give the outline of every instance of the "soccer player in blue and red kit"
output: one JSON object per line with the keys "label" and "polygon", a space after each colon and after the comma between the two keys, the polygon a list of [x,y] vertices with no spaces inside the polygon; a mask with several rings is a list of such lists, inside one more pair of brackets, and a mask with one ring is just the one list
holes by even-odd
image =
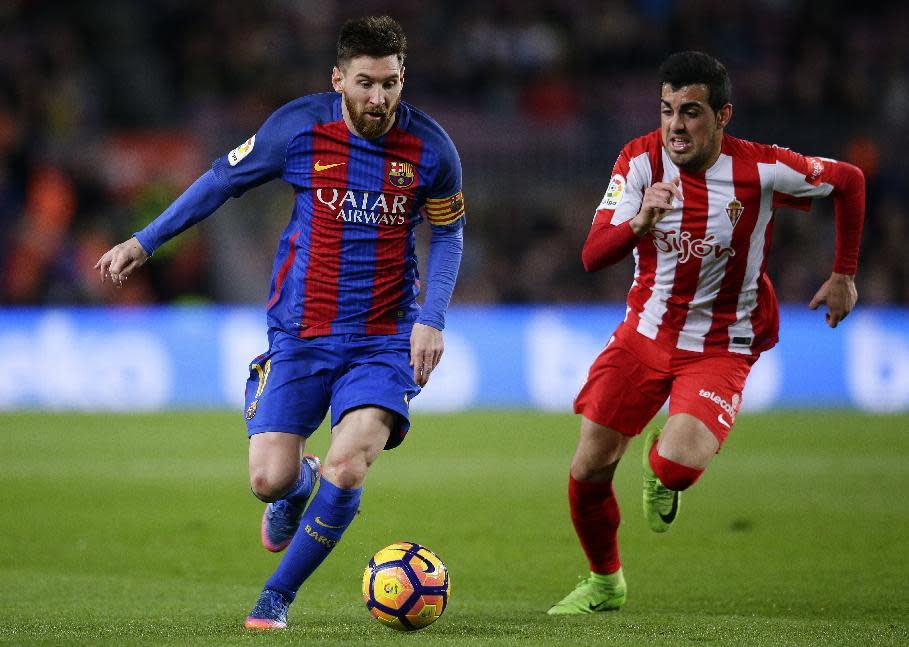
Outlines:
{"label": "soccer player in blue and red kit", "polygon": [[835,328],[855,306],[857,295],[854,284],[865,208],[865,182],[861,171],[853,165],[735,138],[724,132],[732,117],[731,84],[723,64],[702,52],[681,52],[668,57],[659,70],[661,127],[628,143],[619,154],[606,192],[597,210],[581,257],[587,271],[597,271],[633,253],[636,266],[625,318],[592,366],[575,402],[575,412],[581,414],[580,437],[570,468],[568,494],[571,519],[590,566],[590,575],[547,612],[553,615],[582,614],[619,609],[626,601],[626,587],[618,551],[619,508],[612,483],[617,464],[630,444],[669,399],[669,417],[661,433],[652,427],[644,439],[644,513],[652,530],[665,533],[678,516],[680,493],[697,481],[730,432],[742,402],[742,393],[752,365],[777,342],[778,310],[773,288],[765,272],[775,210],[784,205],[810,211],[812,199],[832,196],[836,213],[836,247],[832,273],[808,304],[813,310],[826,303],[828,324]]}
{"label": "soccer player in blue and red kit", "polygon": [[[302,584],[334,547],[356,514],[366,473],[383,448],[392,449],[402,442],[409,427],[408,407],[442,357],[445,317],[461,258],[465,217],[460,162],[453,143],[435,120],[400,100],[404,78],[405,36],[399,24],[384,15],[349,21],[341,29],[331,81],[335,92],[302,97],[276,110],[250,139],[220,159],[150,225],[103,255],[95,267],[119,287],[161,244],[211,214],[228,199],[279,176],[295,189],[293,213],[278,245],[267,303],[269,349],[251,362],[245,407],[249,441],[250,483],[255,496],[268,503],[262,521],[262,543],[270,551],[288,550],[244,623],[248,629],[285,629],[288,608]],[[422,310],[416,301],[419,290],[414,229],[426,217],[431,227],[426,296]],[[304,452],[307,437],[320,425],[330,407],[332,438],[324,463]]]}

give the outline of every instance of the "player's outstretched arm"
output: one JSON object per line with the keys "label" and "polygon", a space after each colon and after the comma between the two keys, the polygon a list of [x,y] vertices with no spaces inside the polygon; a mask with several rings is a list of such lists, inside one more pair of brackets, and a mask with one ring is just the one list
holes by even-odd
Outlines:
{"label": "player's outstretched arm", "polygon": [[135,236],[106,251],[93,267],[100,272],[102,282],[109,276],[113,284],[120,288],[126,279],[150,257]]}
{"label": "player's outstretched arm", "polygon": [[830,277],[824,283],[809,303],[809,309],[816,310],[822,303],[827,305],[826,321],[831,328],[835,328],[853,309],[857,301],[857,291],[852,276],[833,272]]}
{"label": "player's outstretched arm", "polygon": [[444,337],[442,331],[428,325],[414,323],[411,335],[411,343],[410,364],[414,370],[414,380],[421,387],[426,385],[432,371],[438,364],[444,351]]}
{"label": "player's outstretched arm", "polygon": [[208,216],[231,197],[231,190],[228,185],[218,179],[213,171],[209,170],[199,178],[161,214],[133,237],[116,246],[103,255],[95,265],[101,274],[103,281],[108,275],[116,286],[120,287],[133,271],[142,265],[156,249],[165,242]]}

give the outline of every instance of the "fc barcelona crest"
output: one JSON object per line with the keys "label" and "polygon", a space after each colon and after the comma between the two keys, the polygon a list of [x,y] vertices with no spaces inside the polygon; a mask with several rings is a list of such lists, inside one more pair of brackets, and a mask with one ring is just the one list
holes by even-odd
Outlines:
{"label": "fc barcelona crest", "polygon": [[734,228],[741,216],[744,210],[742,203],[735,197],[727,204],[726,210],[725,209],[733,228]]}
{"label": "fc barcelona crest", "polygon": [[389,183],[399,188],[407,188],[413,184],[415,177],[415,173],[413,165],[409,163],[397,161],[392,161],[389,166],[388,179]]}

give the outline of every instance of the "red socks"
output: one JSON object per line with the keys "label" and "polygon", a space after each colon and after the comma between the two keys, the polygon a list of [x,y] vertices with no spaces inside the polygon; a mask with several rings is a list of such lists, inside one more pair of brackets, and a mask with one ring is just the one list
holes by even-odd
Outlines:
{"label": "red socks", "polygon": [[617,532],[620,522],[620,512],[611,481],[577,481],[569,474],[569,503],[571,517],[581,545],[589,561],[591,571],[600,574],[608,574],[617,571],[621,566],[618,551]]}
{"label": "red socks", "polygon": [[[569,474],[569,502],[571,518],[581,545],[588,559],[591,572],[601,574],[615,573],[621,566],[618,550],[617,531],[620,524],[620,512],[611,481],[579,481]],[[654,472],[666,488],[678,491],[685,490],[696,482],[704,471],[685,466],[660,456],[655,442],[649,453],[649,462]]]}
{"label": "red socks", "polygon": [[649,454],[649,464],[664,486],[670,490],[679,491],[685,490],[696,482],[703,472],[703,470],[682,465],[659,455],[657,448],[658,443],[654,443]]}

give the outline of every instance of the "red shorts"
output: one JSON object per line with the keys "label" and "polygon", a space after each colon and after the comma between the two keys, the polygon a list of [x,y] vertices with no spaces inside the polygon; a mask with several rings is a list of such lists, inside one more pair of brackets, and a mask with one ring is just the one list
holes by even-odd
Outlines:
{"label": "red shorts", "polygon": [[722,444],[730,431],[741,404],[745,382],[756,357],[729,353],[711,354],[675,349],[669,350],[622,324],[590,368],[588,376],[575,401],[574,411],[597,423],[629,436],[638,435],[658,412],[668,398],[670,402],[669,414],[687,413],[701,420]]}

